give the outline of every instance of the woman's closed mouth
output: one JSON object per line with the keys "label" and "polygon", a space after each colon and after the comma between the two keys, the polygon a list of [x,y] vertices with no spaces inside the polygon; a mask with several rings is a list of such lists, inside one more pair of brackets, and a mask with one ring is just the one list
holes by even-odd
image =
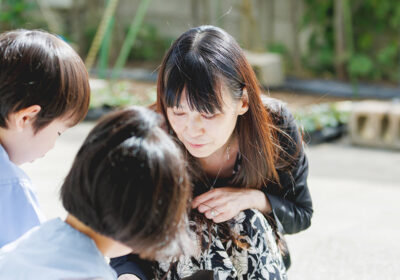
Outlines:
{"label": "woman's closed mouth", "polygon": [[189,142],[187,143],[193,148],[200,148],[206,145],[207,144],[197,144]]}

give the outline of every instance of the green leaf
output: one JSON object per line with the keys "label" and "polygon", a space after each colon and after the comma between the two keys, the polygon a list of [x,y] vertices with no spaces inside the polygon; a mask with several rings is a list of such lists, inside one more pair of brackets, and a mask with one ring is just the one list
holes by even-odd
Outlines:
{"label": "green leaf", "polygon": [[348,70],[351,76],[356,77],[362,76],[366,76],[372,72],[373,67],[373,63],[371,59],[367,56],[362,54],[358,54],[351,57],[348,66]]}
{"label": "green leaf", "polygon": [[396,58],[398,53],[398,49],[397,45],[393,43],[393,44],[390,45],[382,49],[378,52],[377,58],[379,63],[386,65],[392,65],[394,62],[396,65],[396,61],[394,61]]}
{"label": "green leaf", "polygon": [[357,41],[358,41],[358,46],[363,50],[369,50],[371,47],[373,43],[373,37],[371,33],[364,33],[359,37]]}

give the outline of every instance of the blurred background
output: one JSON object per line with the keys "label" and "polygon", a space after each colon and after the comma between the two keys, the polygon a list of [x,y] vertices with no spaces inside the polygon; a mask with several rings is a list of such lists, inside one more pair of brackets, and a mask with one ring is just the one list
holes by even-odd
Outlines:
{"label": "blurred background", "polygon": [[92,98],[87,120],[63,134],[56,146],[46,157],[23,167],[33,179],[38,191],[41,204],[49,218],[66,215],[58,199],[58,190],[78,148],[98,117],[116,108],[131,105],[147,105],[155,101],[157,69],[165,52],[176,38],[191,27],[206,24],[216,25],[228,31],[242,46],[262,85],[264,94],[284,100],[292,111],[303,129],[310,163],[310,176],[309,183],[314,202],[315,212],[311,228],[303,232],[287,237],[292,257],[289,279],[397,279],[400,272],[400,152],[400,2],[391,0],[164,0],[0,0],[0,32],[18,28],[43,29],[56,34],[72,45],[85,62],[91,77]]}

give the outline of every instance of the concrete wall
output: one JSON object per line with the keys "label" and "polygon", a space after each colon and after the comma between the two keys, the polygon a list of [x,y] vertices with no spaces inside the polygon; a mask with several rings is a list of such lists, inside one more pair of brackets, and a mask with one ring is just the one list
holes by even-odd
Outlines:
{"label": "concrete wall", "polygon": [[[294,43],[295,33],[299,34],[298,39],[301,52],[305,51],[308,31],[304,31],[300,32],[293,30],[291,19],[290,6],[293,0],[249,0],[253,8],[251,12],[253,16],[254,24],[251,24],[251,17],[243,16],[242,0],[220,0],[220,7],[217,0],[152,0],[145,21],[155,25],[161,34],[172,37],[177,37],[189,28],[195,26],[203,24],[208,24],[217,25],[223,28],[235,37],[243,46],[255,49],[262,49],[266,47],[268,43],[281,43],[285,45],[288,50],[293,51],[296,44]],[[121,0],[118,12],[121,16],[120,18],[126,20],[130,19],[136,9],[139,0]],[[300,18],[303,10],[303,5],[301,0],[294,0],[298,2],[297,16]]]}
{"label": "concrete wall", "polygon": [[[297,21],[301,18],[303,9],[303,0],[247,0],[252,7],[251,11],[246,11],[243,6],[244,0],[152,0],[144,22],[154,25],[162,36],[175,38],[191,27],[206,24],[218,25],[226,30],[236,38],[243,47],[255,50],[264,50],[269,43],[281,43],[291,52],[299,49],[301,53],[306,50],[307,30],[299,32],[293,22],[293,16],[297,16]],[[53,10],[62,8],[64,13],[68,6],[76,5],[81,6],[80,12],[84,14],[85,22],[79,25],[80,29],[100,23],[105,0],[44,0]],[[123,38],[127,27],[135,14],[141,0],[120,0],[117,11],[116,40]],[[296,4],[296,14],[291,13],[290,6]]]}

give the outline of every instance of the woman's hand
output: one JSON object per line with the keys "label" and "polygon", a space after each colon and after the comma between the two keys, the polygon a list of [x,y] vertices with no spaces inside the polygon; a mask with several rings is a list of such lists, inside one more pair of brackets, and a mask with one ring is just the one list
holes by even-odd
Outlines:
{"label": "woman's hand", "polygon": [[237,215],[241,211],[252,208],[257,209],[263,213],[268,213],[272,211],[268,200],[264,193],[259,190],[253,189],[234,188],[228,187],[218,188],[209,191],[195,198],[192,203],[192,208],[197,208],[199,212],[204,214],[208,219],[212,219],[216,223],[223,222],[229,220]]}

